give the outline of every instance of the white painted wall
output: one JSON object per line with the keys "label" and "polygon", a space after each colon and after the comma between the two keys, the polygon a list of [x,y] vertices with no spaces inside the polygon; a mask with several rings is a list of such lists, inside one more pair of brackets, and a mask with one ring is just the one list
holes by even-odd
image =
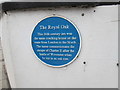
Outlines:
{"label": "white painted wall", "polygon": [[[118,7],[117,5],[114,5],[110,6],[97,6],[99,7],[85,9],[77,7],[75,8],[64,8],[64,7],[51,10],[43,9],[30,10],[22,11],[12,11],[8,12],[8,15],[3,14],[2,23],[3,27],[2,36],[2,41],[5,60],[7,67],[8,74],[10,81],[12,87],[23,88],[72,88],[117,88],[118,86],[118,66],[117,68],[116,64],[118,61]],[[81,33],[82,39],[82,49],[78,59],[73,63],[66,67],[62,68],[52,68],[47,66],[43,64],[37,59],[32,50],[31,43],[31,34],[34,28],[39,21],[46,16],[54,14],[65,16],[66,17],[76,24],[79,29]],[[87,65],[82,64],[85,60],[87,63]],[[82,13],[86,14],[84,15],[86,16],[81,16]],[[96,12],[92,11],[96,10]]]}
{"label": "white painted wall", "polygon": [[6,2],[10,2],[12,0],[0,0],[0,3]]}

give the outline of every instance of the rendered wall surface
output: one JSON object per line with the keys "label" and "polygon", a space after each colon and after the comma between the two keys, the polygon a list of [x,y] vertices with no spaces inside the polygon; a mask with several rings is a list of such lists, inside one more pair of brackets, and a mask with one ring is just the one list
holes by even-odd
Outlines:
{"label": "rendered wall surface", "polygon": [[[2,41],[3,51],[5,59],[5,63],[7,67],[7,70],[10,81],[12,87],[23,88],[78,88],[118,88],[118,68],[116,64],[118,63],[118,6],[116,5],[112,5],[108,6],[100,6],[92,8],[69,7],[65,7],[46,9],[48,8],[34,9],[17,11],[10,11],[3,15],[2,24]],[[65,17],[72,21],[78,28],[81,34],[82,38],[82,48],[79,56],[73,63],[66,67],[59,68],[55,68],[49,67],[43,64],[38,60],[33,52],[31,45],[31,35],[34,28],[38,22],[42,19],[47,16],[51,15],[53,14],[60,15]],[[86,64],[82,63],[86,61]],[[82,16],[83,14],[84,12],[84,16]]]}

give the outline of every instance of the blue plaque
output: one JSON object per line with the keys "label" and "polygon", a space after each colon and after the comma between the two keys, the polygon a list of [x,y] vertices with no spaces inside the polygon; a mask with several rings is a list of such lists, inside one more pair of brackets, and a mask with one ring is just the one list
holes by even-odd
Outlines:
{"label": "blue plaque", "polygon": [[68,20],[68,19],[58,16],[52,16],[44,19],[37,24],[32,33],[31,41],[33,50],[36,55],[39,59],[41,61],[45,64],[49,66],[56,67],[60,67],[65,66],[73,62],[77,57],[80,51],[81,47],[81,37],[79,32],[75,25]]}

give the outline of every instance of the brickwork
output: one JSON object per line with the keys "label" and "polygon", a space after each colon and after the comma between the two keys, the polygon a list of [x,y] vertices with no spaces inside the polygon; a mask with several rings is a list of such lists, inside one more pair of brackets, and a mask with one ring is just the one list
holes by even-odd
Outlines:
{"label": "brickwork", "polygon": [[1,42],[1,37],[0,39],[0,89],[3,88],[10,88],[9,81],[8,82],[7,72],[6,72],[4,60],[2,51]]}

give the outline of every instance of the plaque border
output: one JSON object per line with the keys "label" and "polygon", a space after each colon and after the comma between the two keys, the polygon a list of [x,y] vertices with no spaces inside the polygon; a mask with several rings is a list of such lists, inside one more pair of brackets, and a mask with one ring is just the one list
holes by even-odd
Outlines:
{"label": "plaque border", "polygon": [[[39,21],[35,26],[33,29],[31,33],[31,44],[32,50],[35,55],[39,61],[45,65],[50,67],[57,68],[65,67],[71,64],[79,57],[82,47],[81,44],[82,46],[82,37],[80,31],[77,26],[77,25],[73,23],[73,21],[61,15],[55,14],[51,14],[53,15],[49,15],[44,17],[40,20]],[[57,66],[51,65],[44,62],[39,58],[38,57],[35,53],[34,49],[33,51],[32,40],[32,35],[35,28],[38,24],[38,23],[47,18],[51,18],[49,17],[59,17],[64,19],[70,22],[76,29],[78,33],[80,40],[80,46],[78,51],[76,55],[73,60],[72,60],[68,63],[63,65]]]}

